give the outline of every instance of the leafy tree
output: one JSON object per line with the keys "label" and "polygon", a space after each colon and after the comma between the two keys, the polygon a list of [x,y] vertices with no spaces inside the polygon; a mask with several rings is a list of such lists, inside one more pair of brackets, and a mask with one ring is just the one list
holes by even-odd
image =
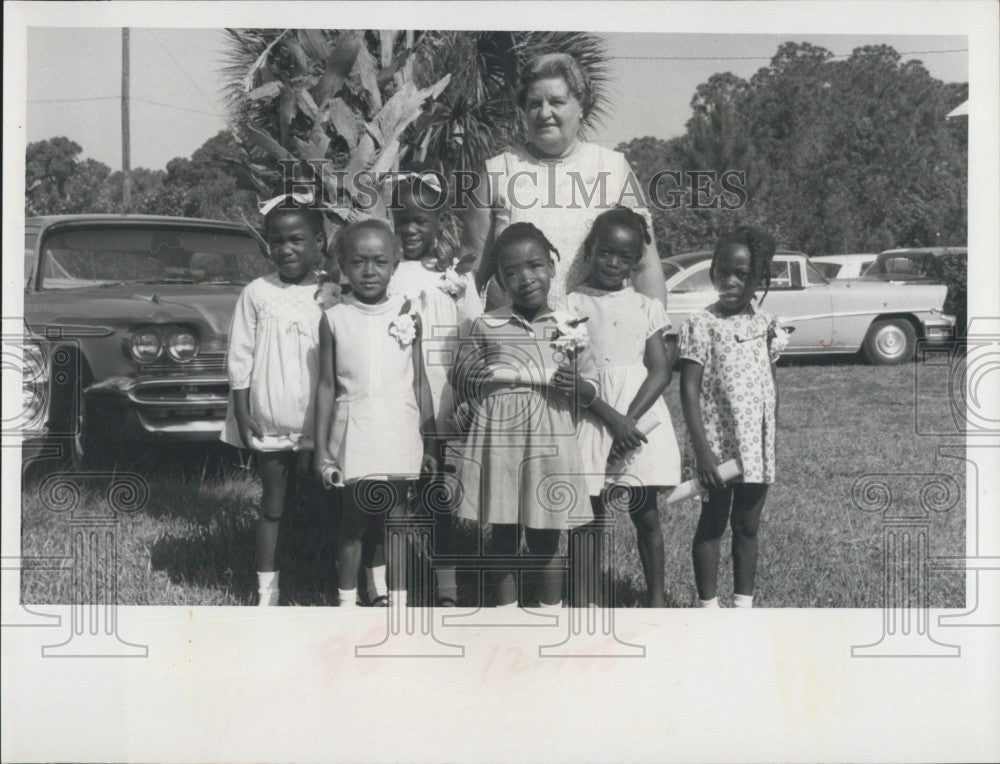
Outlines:
{"label": "leafy tree", "polygon": [[[330,211],[343,221],[368,214],[383,215],[381,208],[362,210],[356,180],[363,170],[379,174],[396,168],[402,159],[415,159],[444,172],[479,168],[486,158],[498,152],[521,127],[512,97],[522,63],[540,51],[570,52],[588,69],[597,87],[598,106],[591,118],[599,118],[603,106],[606,54],[601,38],[587,33],[411,31],[262,30],[231,29],[229,35],[228,91],[234,132],[244,152],[245,165],[262,193],[277,193],[282,188],[278,159],[303,164],[309,160],[321,160],[326,170],[323,180]],[[346,170],[346,177],[336,177],[335,170]]]}
{"label": "leafy tree", "polygon": [[657,169],[741,170],[746,173],[747,206],[735,211],[682,209],[658,215],[657,227],[682,250],[709,246],[721,230],[746,221],[773,229],[782,244],[815,254],[851,251],[877,251],[894,246],[965,243],[967,128],[945,120],[945,114],[967,98],[967,85],[935,81],[919,61],[902,62],[898,53],[889,46],[863,46],[841,61],[819,46],[789,42],[780,46],[769,64],[746,81],[729,73],[717,74],[698,87],[692,100],[693,114],[682,137],[661,144],[657,156],[635,142],[623,146],[640,175]]}
{"label": "leafy tree", "polygon": [[26,215],[53,214],[67,214],[88,211],[95,203],[95,198],[111,171],[106,165],[91,159],[80,161],[78,157],[83,149],[67,137],[56,137],[27,145],[26,155]]}

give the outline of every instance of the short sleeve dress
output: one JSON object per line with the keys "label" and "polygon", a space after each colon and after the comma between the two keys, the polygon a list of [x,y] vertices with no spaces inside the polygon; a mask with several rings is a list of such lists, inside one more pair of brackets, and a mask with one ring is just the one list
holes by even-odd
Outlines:
{"label": "short sleeve dress", "polygon": [[[586,325],[595,362],[602,399],[623,415],[648,375],[644,360],[646,340],[653,335],[660,336],[670,332],[670,323],[662,304],[627,287],[617,291],[605,291],[581,285],[567,295],[567,305],[574,312],[589,319]],[[644,486],[673,486],[679,483],[681,466],[679,449],[668,408],[660,396],[648,411],[661,423],[647,435],[648,442],[630,455],[624,467],[627,482],[637,481]],[[605,472],[613,440],[611,433],[599,418],[587,411],[580,423],[579,436],[590,495],[598,495],[606,484]]]}
{"label": "short sleeve dress", "polygon": [[414,385],[413,343],[399,341],[390,332],[390,326],[399,317],[404,300],[403,295],[391,295],[384,303],[369,305],[349,295],[324,313],[335,340],[336,397],[328,451],[343,472],[345,484],[362,479],[415,479],[419,477],[423,451],[419,411]]}
{"label": "short sleeve dress", "polygon": [[[471,425],[457,467],[458,517],[486,523],[519,524],[538,529],[565,529],[572,524],[590,521],[594,517],[584,478],[573,410],[567,397],[547,386],[559,365],[556,356],[560,353],[551,346],[557,323],[554,313],[542,313],[529,322],[506,306],[486,313],[472,322],[462,339],[458,362],[458,389],[462,390],[461,372],[475,362],[519,373],[523,382],[485,384],[472,406]],[[577,358],[580,375],[596,383],[596,368],[588,349]]]}
{"label": "short sleeve dress", "polygon": [[585,275],[581,250],[592,223],[602,212],[620,205],[631,207],[645,218],[652,231],[652,220],[642,188],[624,155],[594,143],[579,141],[571,154],[559,159],[539,159],[522,145],[514,145],[486,162],[487,178],[494,207],[495,237],[514,222],[530,222],[542,231],[561,255],[550,288],[550,300],[560,301],[571,288],[582,281]]}
{"label": "short sleeve dress", "polygon": [[482,314],[482,304],[470,273],[459,277],[465,288],[454,296],[442,290],[442,273],[418,260],[404,260],[399,264],[389,284],[390,293],[406,294],[422,293],[421,314],[423,325],[422,350],[425,369],[433,401],[438,437],[454,437],[458,435],[454,427],[454,396],[448,379],[455,357],[460,326]]}
{"label": "short sleeve dress", "polygon": [[[230,328],[227,367],[231,390],[249,389],[249,411],[263,429],[264,438],[251,444],[255,450],[269,451],[313,449],[313,394],[318,372],[318,332],[323,309],[318,286],[283,283],[277,274],[270,274],[248,283],[238,298]],[[231,395],[221,439],[234,446],[242,447]]]}
{"label": "short sleeve dress", "polygon": [[[752,305],[749,312],[731,316],[722,315],[714,305],[687,316],[679,334],[680,357],[703,365],[703,375],[699,398],[706,435],[712,451],[721,462],[736,458],[742,465],[744,483],[773,483],[775,474],[776,393],[771,366],[778,358],[777,345],[769,340],[777,333],[783,333],[776,317]],[[696,477],[696,461],[690,434],[686,433],[684,444],[684,472],[689,477]]]}

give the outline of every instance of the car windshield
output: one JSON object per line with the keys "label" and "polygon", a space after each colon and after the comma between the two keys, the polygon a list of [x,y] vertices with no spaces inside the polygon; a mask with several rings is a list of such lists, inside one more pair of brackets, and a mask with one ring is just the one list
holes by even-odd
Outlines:
{"label": "car windshield", "polygon": [[816,266],[821,265],[817,263],[806,262],[805,264],[808,281],[810,285],[824,284],[828,284],[828,278]]}
{"label": "car windshield", "polygon": [[841,269],[842,265],[837,263],[823,262],[819,262],[813,261],[810,265],[812,266],[827,278],[831,279],[836,278],[837,274]]}
{"label": "car windshield", "polygon": [[272,269],[251,236],[229,231],[199,231],[177,227],[119,226],[71,228],[55,232],[45,239],[41,256],[38,289],[67,289],[126,283],[245,283]]}
{"label": "car windshield", "polygon": [[712,290],[714,288],[709,275],[709,268],[702,268],[689,275],[670,289],[670,292],[677,293],[685,293]]}

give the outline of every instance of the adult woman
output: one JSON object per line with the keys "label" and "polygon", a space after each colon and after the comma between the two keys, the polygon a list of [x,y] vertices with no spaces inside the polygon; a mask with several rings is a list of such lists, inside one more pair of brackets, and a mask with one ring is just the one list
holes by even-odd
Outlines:
{"label": "adult woman", "polygon": [[[515,222],[529,222],[541,229],[561,254],[550,292],[556,300],[582,278],[578,264],[581,246],[594,219],[602,212],[619,204],[635,208],[651,222],[640,185],[623,154],[579,139],[581,123],[593,108],[595,99],[590,79],[573,57],[557,53],[538,56],[524,67],[515,99],[525,119],[525,143],[512,146],[488,161],[479,183],[477,202],[465,217],[463,249],[477,255],[476,282],[481,290],[489,280],[493,269],[489,253],[490,244],[503,229]],[[634,278],[635,290],[665,302],[664,280],[655,245],[648,247]]]}

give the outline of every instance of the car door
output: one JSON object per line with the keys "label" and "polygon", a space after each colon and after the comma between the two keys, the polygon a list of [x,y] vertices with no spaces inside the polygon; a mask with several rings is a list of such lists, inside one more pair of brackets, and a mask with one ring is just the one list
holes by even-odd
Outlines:
{"label": "car door", "polygon": [[[794,327],[788,346],[788,352],[812,353],[821,352],[833,346],[832,299],[828,281],[814,268],[806,268],[804,258],[777,254],[773,259],[770,286],[762,305],[764,309],[778,317],[785,326]],[[764,294],[762,289],[758,294],[758,300]]]}

